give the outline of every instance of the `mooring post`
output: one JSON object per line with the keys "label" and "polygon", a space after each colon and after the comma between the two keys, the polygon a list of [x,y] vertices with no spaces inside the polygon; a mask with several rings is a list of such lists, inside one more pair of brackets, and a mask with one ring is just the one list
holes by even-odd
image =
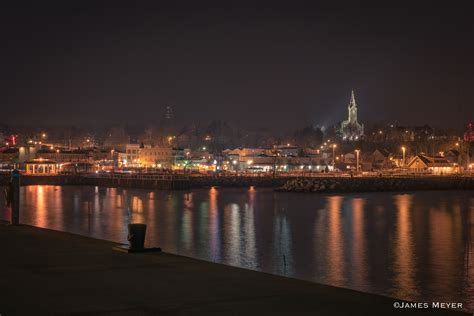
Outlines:
{"label": "mooring post", "polygon": [[20,173],[16,168],[12,173],[10,183],[11,205],[11,224],[14,225],[19,225],[20,207]]}
{"label": "mooring post", "polygon": [[144,245],[146,232],[146,224],[128,224],[128,228],[129,232],[128,234],[128,238],[127,238],[130,244],[130,250],[132,250],[139,251],[144,249]]}

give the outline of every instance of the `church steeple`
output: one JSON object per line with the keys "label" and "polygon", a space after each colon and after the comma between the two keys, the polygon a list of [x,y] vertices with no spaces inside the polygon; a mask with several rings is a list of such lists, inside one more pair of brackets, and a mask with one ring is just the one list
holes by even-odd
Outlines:
{"label": "church steeple", "polygon": [[356,105],[354,91],[355,90],[352,90],[351,95],[350,103],[349,104],[349,108],[357,106]]}
{"label": "church steeple", "polygon": [[364,126],[358,122],[357,115],[357,103],[356,105],[354,90],[352,90],[350,100],[348,107],[348,119],[341,122],[341,126],[339,132],[344,140],[357,140],[364,135]]}

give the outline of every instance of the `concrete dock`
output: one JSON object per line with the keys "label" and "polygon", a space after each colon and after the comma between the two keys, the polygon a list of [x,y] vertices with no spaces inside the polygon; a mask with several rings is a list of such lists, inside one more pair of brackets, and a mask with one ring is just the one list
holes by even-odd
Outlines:
{"label": "concrete dock", "polygon": [[257,272],[164,253],[128,254],[111,250],[116,243],[60,232],[26,226],[12,226],[0,224],[0,316],[21,315],[412,315],[462,315],[467,313],[444,309],[395,309],[392,303],[401,301],[385,297]]}

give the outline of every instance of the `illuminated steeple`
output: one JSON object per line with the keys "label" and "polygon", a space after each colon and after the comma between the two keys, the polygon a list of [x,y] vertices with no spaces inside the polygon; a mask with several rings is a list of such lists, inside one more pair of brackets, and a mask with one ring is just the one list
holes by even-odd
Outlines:
{"label": "illuminated steeple", "polygon": [[354,107],[356,107],[355,97],[354,92],[354,90],[352,90],[351,97],[349,105],[349,108]]}
{"label": "illuminated steeple", "polygon": [[358,122],[357,113],[357,104],[355,98],[354,90],[352,90],[350,100],[348,107],[348,118],[342,122],[340,127],[339,132],[343,140],[359,140],[363,136],[364,132],[364,126]]}
{"label": "illuminated steeple", "polygon": [[357,123],[357,105],[355,99],[354,91],[352,89],[351,95],[350,102],[348,106],[348,121],[352,123],[352,124]]}

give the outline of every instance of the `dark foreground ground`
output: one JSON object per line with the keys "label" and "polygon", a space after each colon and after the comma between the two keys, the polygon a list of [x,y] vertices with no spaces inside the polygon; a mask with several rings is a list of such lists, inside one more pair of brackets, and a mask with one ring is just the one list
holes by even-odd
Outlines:
{"label": "dark foreground ground", "polygon": [[448,310],[403,310],[393,308],[394,299],[256,272],[164,253],[154,254],[127,254],[111,250],[115,243],[59,232],[26,226],[8,226],[0,223],[0,315],[119,315],[409,315],[413,314],[422,315],[462,315],[462,313]]}

